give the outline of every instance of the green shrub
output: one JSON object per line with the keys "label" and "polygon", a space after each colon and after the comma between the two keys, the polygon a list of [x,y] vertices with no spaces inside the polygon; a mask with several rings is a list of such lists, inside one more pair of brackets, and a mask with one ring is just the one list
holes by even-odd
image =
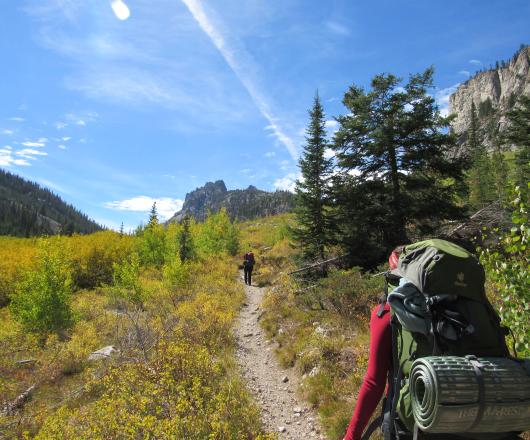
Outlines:
{"label": "green shrub", "polygon": [[168,250],[168,244],[165,227],[155,223],[147,226],[140,235],[138,243],[138,252],[140,259],[142,265],[149,266],[153,266],[160,268],[164,263]]}
{"label": "green shrub", "polygon": [[27,331],[44,335],[53,332],[58,332],[71,327],[74,321],[70,303],[72,288],[71,265],[64,255],[59,240],[43,240],[39,243],[38,264],[36,269],[28,271],[17,285],[10,306],[11,311],[15,319],[20,322],[23,328]]}
{"label": "green shrub", "polygon": [[141,305],[145,298],[144,292],[139,278],[140,272],[140,259],[137,253],[132,253],[129,258],[120,263],[116,263],[113,265],[114,269],[113,278],[113,285],[109,290],[113,299],[120,299],[132,302]]}
{"label": "green shrub", "polygon": [[497,233],[496,240],[497,245],[479,249],[481,262],[485,267],[489,280],[492,284],[494,292],[494,301],[500,304],[500,313],[503,323],[513,331],[516,339],[515,348],[518,354],[526,357],[530,356],[530,326],[528,318],[530,310],[530,256],[528,249],[530,235],[529,231],[530,227],[528,212],[528,201],[522,198],[523,193],[520,188],[516,187],[511,198],[512,212],[512,227],[510,231]]}
{"label": "green shrub", "polygon": [[163,278],[166,285],[169,289],[173,291],[181,288],[185,288],[188,284],[190,280],[190,264],[185,262],[181,262],[180,258],[176,258],[170,262],[165,265],[163,269]]}
{"label": "green shrub", "polygon": [[105,253],[103,249],[95,247],[90,251],[85,264],[83,264],[79,261],[74,262],[73,279],[75,287],[79,289],[93,289],[112,282],[113,276],[113,258],[109,255]]}
{"label": "green shrub", "polygon": [[198,252],[201,256],[205,256],[226,253],[230,255],[236,255],[239,250],[240,241],[239,238],[239,231],[236,225],[231,222],[224,208],[217,213],[209,215],[204,223],[195,225],[196,233],[195,241]]}

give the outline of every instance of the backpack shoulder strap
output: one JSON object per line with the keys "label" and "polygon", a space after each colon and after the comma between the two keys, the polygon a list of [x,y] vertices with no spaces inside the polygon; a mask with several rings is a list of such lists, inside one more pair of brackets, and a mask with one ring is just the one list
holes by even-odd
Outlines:
{"label": "backpack shoulder strap", "polygon": [[384,311],[388,296],[388,289],[389,291],[388,285],[389,287],[388,281],[385,276],[384,294],[380,301],[380,305],[377,314],[378,318],[381,318],[384,312]]}

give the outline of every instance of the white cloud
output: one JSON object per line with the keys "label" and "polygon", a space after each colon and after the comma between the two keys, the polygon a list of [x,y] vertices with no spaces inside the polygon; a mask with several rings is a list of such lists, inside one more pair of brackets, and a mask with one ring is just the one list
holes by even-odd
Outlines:
{"label": "white cloud", "polygon": [[71,138],[72,137],[66,136],[64,137],[62,137],[61,140],[65,142],[69,141]]}
{"label": "white cloud", "polygon": [[57,130],[59,130],[63,129],[68,126],[68,124],[64,122],[60,121],[56,122],[55,121],[54,125]]}
{"label": "white cloud", "polygon": [[211,41],[221,54],[226,62],[245,88],[263,117],[270,123],[266,128],[272,130],[275,136],[285,147],[293,159],[296,160],[298,156],[298,151],[295,143],[278,121],[278,119],[270,109],[270,105],[266,97],[258,87],[252,73],[258,70],[255,62],[239,41],[234,38],[229,38],[228,34],[220,30],[219,26],[215,26],[206,13],[200,1],[201,0],[182,0],[203,31],[207,34]]}
{"label": "white cloud", "polygon": [[460,70],[458,73],[467,77],[471,77],[469,76],[471,75],[469,71],[465,70]]}
{"label": "white cloud", "polygon": [[244,174],[248,174],[253,171],[251,170],[253,169],[248,168],[244,168],[246,169],[242,169],[240,172]]}
{"label": "white cloud", "polygon": [[121,0],[112,0],[111,2],[111,6],[113,11],[118,19],[123,21],[128,19],[130,15],[130,11],[127,5]]}
{"label": "white cloud", "polygon": [[324,151],[324,156],[327,160],[328,159],[335,157],[335,153],[332,149],[328,148]]}
{"label": "white cloud", "polygon": [[12,135],[14,132],[13,130],[7,129],[3,129],[2,132],[2,134],[8,135]]}
{"label": "white cloud", "polygon": [[19,117],[12,117],[8,118],[8,120],[18,122],[24,122],[25,120],[25,118]]}
{"label": "white cloud", "polygon": [[66,150],[67,148],[65,145],[61,144],[59,144],[58,147],[59,149]]}
{"label": "white cloud", "polygon": [[454,85],[437,91],[435,95],[435,99],[439,107],[441,115],[445,117],[449,114],[449,99],[452,94],[456,91],[460,84],[458,83]]}
{"label": "white cloud", "polygon": [[325,127],[328,134],[328,136],[332,136],[338,131],[339,127],[339,123],[335,120],[329,120],[325,121]]}
{"label": "white cloud", "polygon": [[16,166],[30,166],[30,162],[24,159],[13,157],[12,147],[6,146],[0,149],[0,166],[10,167],[15,165]]}
{"label": "white cloud", "polygon": [[164,221],[170,218],[173,214],[181,209],[183,204],[183,201],[179,199],[165,198],[154,198],[146,196],[139,196],[129,199],[104,203],[107,208],[125,211],[144,212],[149,212],[156,201],[157,211],[161,219]]}
{"label": "white cloud", "polygon": [[296,181],[300,178],[299,174],[293,173],[289,173],[284,177],[276,179],[273,184],[274,188],[278,190],[283,190],[287,191],[294,192],[296,184]]}
{"label": "white cloud", "polygon": [[326,128],[333,129],[338,128],[339,124],[338,121],[334,120],[328,120],[324,122],[326,123],[325,124]]}
{"label": "white cloud", "polygon": [[18,156],[28,159],[36,160],[36,156],[46,156],[49,154],[43,151],[29,148],[25,148],[27,149],[18,150],[15,154]]}
{"label": "white cloud", "polygon": [[483,63],[480,60],[476,59],[473,59],[469,60],[469,63],[475,65],[480,65]]}
{"label": "white cloud", "polygon": [[95,112],[86,112],[79,114],[69,113],[65,115],[65,119],[68,123],[80,126],[86,126],[88,122],[94,122],[98,119],[99,115]]}
{"label": "white cloud", "polygon": [[324,23],[327,29],[334,33],[338,35],[345,36],[349,36],[351,33],[350,29],[346,26],[342,24],[335,21],[327,21]]}
{"label": "white cloud", "polygon": [[264,156],[270,158],[274,157],[276,156],[276,152],[272,151],[268,151],[270,152],[266,152]]}
{"label": "white cloud", "polygon": [[35,142],[33,141],[28,141],[22,142],[22,145],[26,147],[43,147],[45,146],[45,142],[41,142],[40,140]]}
{"label": "white cloud", "polygon": [[287,160],[282,160],[280,163],[280,169],[284,171],[286,171],[292,169],[292,165],[291,161]]}

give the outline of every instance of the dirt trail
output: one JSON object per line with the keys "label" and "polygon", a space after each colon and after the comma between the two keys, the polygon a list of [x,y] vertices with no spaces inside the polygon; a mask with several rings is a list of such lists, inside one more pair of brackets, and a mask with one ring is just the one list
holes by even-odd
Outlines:
{"label": "dirt trail", "polygon": [[245,286],[247,298],[245,304],[241,310],[239,319],[235,329],[235,334],[237,341],[237,358],[249,390],[253,394],[256,401],[262,407],[263,422],[267,431],[277,433],[280,440],[321,439],[326,438],[321,432],[316,413],[312,410],[308,404],[295,395],[299,380],[293,371],[281,368],[274,354],[275,344],[268,340],[259,324],[259,319],[261,311],[260,307],[265,289],[252,286]]}

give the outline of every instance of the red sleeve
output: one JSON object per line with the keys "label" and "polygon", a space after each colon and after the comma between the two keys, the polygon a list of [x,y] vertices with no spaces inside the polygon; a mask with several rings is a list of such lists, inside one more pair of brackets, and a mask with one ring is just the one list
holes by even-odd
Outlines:
{"label": "red sleeve", "polygon": [[370,347],[367,372],[360,390],[355,409],[346,434],[343,440],[360,440],[363,432],[380,400],[385,389],[387,380],[387,376],[391,361],[391,339],[390,316],[390,309],[388,304],[386,304],[384,314],[380,317],[376,316],[380,306],[377,306],[372,312],[370,322]]}

